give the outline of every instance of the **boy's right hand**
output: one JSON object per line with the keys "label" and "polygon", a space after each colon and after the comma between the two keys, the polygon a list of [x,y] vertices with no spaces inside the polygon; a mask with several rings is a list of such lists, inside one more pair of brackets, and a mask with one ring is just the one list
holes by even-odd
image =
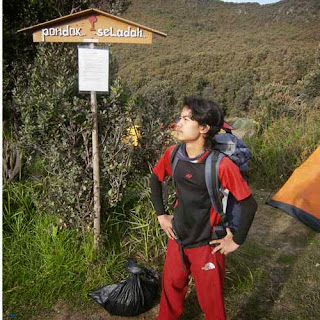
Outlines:
{"label": "boy's right hand", "polygon": [[167,215],[166,214],[158,216],[158,220],[163,231],[167,234],[170,239],[176,239],[176,237],[173,231],[172,226],[173,215]]}

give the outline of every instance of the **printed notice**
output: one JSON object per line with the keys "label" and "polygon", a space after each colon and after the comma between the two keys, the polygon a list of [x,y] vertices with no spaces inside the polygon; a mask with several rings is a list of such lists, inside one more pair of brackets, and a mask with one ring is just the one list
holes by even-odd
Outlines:
{"label": "printed notice", "polygon": [[82,47],[78,47],[78,54],[79,76],[79,91],[85,91],[108,92],[109,82],[109,48],[94,48],[94,49]]}

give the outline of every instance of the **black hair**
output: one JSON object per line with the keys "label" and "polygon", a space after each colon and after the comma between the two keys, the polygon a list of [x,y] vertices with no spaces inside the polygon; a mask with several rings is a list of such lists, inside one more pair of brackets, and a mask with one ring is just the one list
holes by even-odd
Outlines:
{"label": "black hair", "polygon": [[213,137],[219,132],[223,125],[224,121],[224,116],[223,112],[218,103],[212,100],[206,100],[200,97],[189,96],[184,98],[184,106],[187,106],[191,111],[192,119],[198,122],[199,124],[204,126],[207,125],[211,128],[209,130],[205,136],[205,146],[209,148],[213,146],[214,142]]}

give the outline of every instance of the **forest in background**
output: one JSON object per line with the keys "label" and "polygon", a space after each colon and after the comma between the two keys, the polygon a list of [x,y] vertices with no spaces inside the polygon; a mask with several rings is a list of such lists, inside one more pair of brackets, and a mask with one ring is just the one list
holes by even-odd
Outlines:
{"label": "forest in background", "polygon": [[[4,2],[3,59],[3,142],[4,186],[3,195],[4,309],[6,314],[19,310],[36,314],[41,308],[51,306],[59,297],[80,304],[88,302],[86,295],[89,290],[103,284],[117,281],[124,275],[123,264],[126,256],[132,255],[159,270],[164,256],[165,238],[158,226],[150,200],[148,177],[151,167],[166,147],[173,142],[170,132],[162,128],[174,119],[184,96],[194,94],[216,99],[221,105],[229,118],[238,117],[254,119],[256,126],[254,135],[244,138],[254,155],[250,165],[250,179],[253,186],[274,189],[279,187],[298,165],[302,163],[318,145],[320,138],[320,68],[319,29],[320,5],[318,0],[284,0],[271,5],[221,3],[221,1],[200,0],[150,1],[143,0],[75,1],[14,1]],[[111,45],[111,65],[110,94],[99,96],[99,126],[102,214],[102,251],[98,254],[93,251],[92,226],[93,209],[92,188],[91,120],[89,98],[78,94],[76,46],[66,44],[33,44],[30,36],[15,33],[19,29],[87,8],[92,6],[169,34],[167,38],[156,38],[151,46]],[[243,264],[231,278],[232,286],[240,286],[252,276]],[[130,129],[135,125],[139,132],[138,146],[130,145]],[[230,269],[235,270],[238,265],[235,261]]]}
{"label": "forest in background", "polygon": [[[260,107],[261,94],[265,93],[266,86],[275,86],[275,90],[286,89],[293,95],[299,96],[303,93],[298,84],[311,76],[319,67],[318,47],[320,42],[319,27],[319,17],[320,5],[318,1],[303,1],[289,0],[270,5],[221,3],[216,1],[142,1],[133,2],[124,16],[167,33],[168,38],[156,37],[152,46],[132,46],[116,45],[114,51],[118,61],[120,75],[135,91],[144,92],[149,87],[160,85],[169,87],[175,92],[175,96],[179,99],[188,94],[206,94],[216,99],[228,113],[233,112],[239,114],[252,111]],[[314,87],[313,93],[309,90],[305,97],[311,99],[317,97],[318,87]],[[302,86],[305,90],[310,81]],[[315,80],[315,85],[320,82]]]}
{"label": "forest in background", "polygon": [[241,117],[254,119],[257,125],[257,135],[247,141],[255,154],[252,164],[251,179],[259,184],[273,188],[281,185],[298,165],[302,163],[318,145],[319,137],[318,123],[319,119],[320,65],[320,2],[312,0],[305,1],[287,0],[269,5],[224,3],[220,1],[195,1],[191,0],[163,1],[143,1],[134,1],[124,16],[166,33],[168,38],[157,37],[152,45],[147,47],[115,45],[114,52],[119,70],[118,75],[134,90],[134,94],[145,96],[160,96],[163,91],[172,93],[173,100],[179,106],[184,96],[193,94],[215,99],[222,106],[228,118]]}

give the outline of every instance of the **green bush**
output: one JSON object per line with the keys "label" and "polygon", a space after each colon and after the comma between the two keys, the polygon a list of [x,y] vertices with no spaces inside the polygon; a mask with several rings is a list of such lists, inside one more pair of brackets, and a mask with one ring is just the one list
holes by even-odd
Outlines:
{"label": "green bush", "polygon": [[[20,76],[14,90],[13,101],[16,112],[20,114],[19,137],[20,148],[28,155],[27,160],[30,164],[37,158],[41,157],[44,174],[38,179],[42,179],[44,192],[48,196],[38,201],[39,209],[46,212],[58,213],[67,225],[86,223],[92,220],[92,158],[91,141],[92,115],[88,96],[79,96],[77,85],[77,70],[76,49],[67,45],[40,45],[37,54],[34,64],[29,66],[28,73]],[[130,168],[130,161],[133,148],[129,145],[123,142],[123,138],[128,134],[127,130],[130,126],[130,116],[126,107],[128,95],[119,80],[111,80],[110,93],[106,97],[98,99],[99,121],[100,164],[102,173],[101,184],[101,197],[106,207],[111,206],[121,200],[122,190],[126,183],[126,177]]]}
{"label": "green bush", "polygon": [[173,142],[168,126],[170,123],[175,121],[176,109],[175,111],[176,100],[172,89],[166,81],[161,81],[157,82],[153,82],[150,86],[144,88],[134,95],[133,103],[131,106],[131,113],[135,123],[138,127],[139,137],[139,145],[134,149],[133,166],[133,172],[144,175],[150,172],[150,167],[152,167],[161,155],[167,146]]}

